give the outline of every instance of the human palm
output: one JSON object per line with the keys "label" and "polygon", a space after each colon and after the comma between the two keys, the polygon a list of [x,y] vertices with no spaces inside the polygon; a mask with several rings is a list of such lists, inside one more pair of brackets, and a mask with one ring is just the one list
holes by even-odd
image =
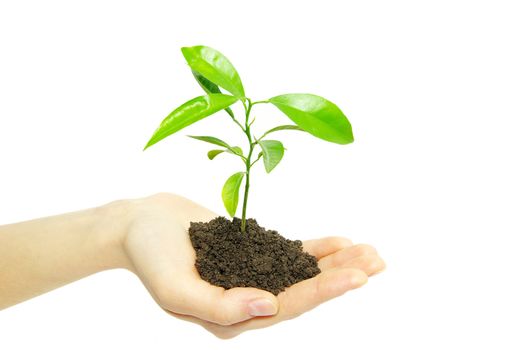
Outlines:
{"label": "human palm", "polygon": [[294,318],[326,301],[365,284],[368,277],[384,269],[384,262],[378,255],[375,249],[367,245],[353,245],[349,239],[338,237],[330,237],[306,241],[303,244],[304,250],[317,257],[321,273],[313,278],[296,283],[276,296],[266,291],[253,288],[233,288],[228,290],[212,285],[201,279],[194,265],[196,256],[187,232],[191,221],[208,221],[216,217],[215,213],[185,198],[170,194],[158,194],[138,201],[131,225],[128,229],[124,242],[124,249],[129,259],[131,268],[139,277],[158,304],[168,313],[178,318],[199,324],[220,338],[231,338],[247,330],[266,327],[282,321]]}

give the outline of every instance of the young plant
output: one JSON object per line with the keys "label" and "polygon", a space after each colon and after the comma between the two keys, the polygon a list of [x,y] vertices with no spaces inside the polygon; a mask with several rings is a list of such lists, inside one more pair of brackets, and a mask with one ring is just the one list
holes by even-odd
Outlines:
{"label": "young plant", "polygon": [[[248,143],[248,148],[244,152],[241,147],[231,145],[213,136],[189,136],[195,139],[213,144],[220,148],[208,151],[207,157],[212,160],[221,153],[227,153],[238,158],[243,162],[244,170],[231,175],[226,181],[222,190],[222,199],[229,216],[234,217],[237,210],[241,185],[245,178],[241,223],[241,231],[245,233],[247,204],[251,179],[251,169],[261,158],[267,173],[271,172],[283,158],[284,146],[280,141],[266,138],[270,134],[284,130],[295,130],[304,131],[323,140],[340,144],[347,144],[353,142],[353,137],[351,124],[341,110],[333,103],[317,95],[296,93],[281,95],[254,102],[246,96],[239,74],[228,59],[217,50],[204,46],[194,46],[181,49],[195,79],[206,93],[187,102],[174,110],[163,120],[146,145],[144,150],[178,131],[221,110],[225,111],[246,136]],[[277,126],[265,132],[259,137],[254,136],[251,128],[256,118],[251,118],[254,105],[271,103],[287,116],[294,124]],[[229,107],[238,101],[242,104],[245,112],[244,118],[240,122]],[[220,88],[226,90],[231,94],[223,94]]]}

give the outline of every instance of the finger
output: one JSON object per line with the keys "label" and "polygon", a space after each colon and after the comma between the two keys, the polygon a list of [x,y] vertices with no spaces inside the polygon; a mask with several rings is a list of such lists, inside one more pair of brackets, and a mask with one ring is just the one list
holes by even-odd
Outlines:
{"label": "finger", "polygon": [[280,310],[275,316],[259,317],[254,318],[227,326],[220,325],[202,320],[189,316],[170,313],[174,316],[200,325],[218,337],[224,339],[229,339],[245,331],[267,327],[282,321],[293,318],[331,299],[341,295],[350,290],[358,288],[365,284],[367,280],[367,275],[362,271],[352,268],[338,268],[320,274],[314,278],[297,283],[278,295],[280,303]]}
{"label": "finger", "polygon": [[241,332],[240,327],[237,327],[237,325],[241,325],[243,322],[228,326],[225,326],[203,320],[193,316],[174,313],[174,312],[164,309],[168,314],[184,321],[190,322],[198,325],[204,328],[213,334],[217,337],[221,339],[230,339],[240,334]]}
{"label": "finger", "polygon": [[356,258],[360,256],[371,255],[377,255],[376,249],[369,245],[363,244],[353,245],[353,246],[342,249],[319,260],[318,263],[319,266],[322,271],[332,268],[337,267],[342,267],[348,261],[352,259]]}
{"label": "finger", "polygon": [[375,254],[369,254],[356,257],[357,258],[350,259],[335,266],[331,266],[327,265],[332,261],[330,260],[323,259],[318,262],[319,267],[322,271],[336,267],[347,267],[356,268],[364,271],[369,277],[385,269],[385,263],[382,258]]}
{"label": "finger", "polygon": [[227,334],[232,335],[248,330],[267,327],[282,321],[294,318],[308,311],[329,300],[342,295],[348,291],[361,287],[367,282],[367,276],[363,271],[352,268],[338,268],[321,273],[315,277],[298,283],[290,287],[278,295],[280,308],[278,314],[268,317],[259,317],[227,327]]}
{"label": "finger", "polygon": [[183,286],[179,286],[172,290],[171,296],[167,298],[163,298],[162,306],[174,313],[193,316],[197,318],[221,325],[229,325],[247,320],[257,316],[264,316],[273,315],[278,312],[278,301],[272,293],[262,290],[254,288],[234,288],[227,290],[212,285],[202,280],[198,280],[186,279]]}
{"label": "finger", "polygon": [[367,281],[367,276],[363,271],[352,268],[339,268],[320,273],[315,277],[298,283],[290,287],[281,294],[279,298],[281,309],[280,316],[285,319],[293,318],[316,307],[322,303],[339,296],[350,290],[358,288],[364,285]]}
{"label": "finger", "polygon": [[354,244],[349,239],[342,237],[334,236],[318,239],[308,240],[303,242],[303,250],[314,256],[318,259],[333,253],[341,249],[352,246]]}
{"label": "finger", "polygon": [[[198,325],[210,332],[217,337],[221,339],[230,339],[242,333],[244,330],[237,325],[242,325],[244,322],[243,322],[228,326],[219,325],[208,321],[202,320],[193,316],[178,314],[165,309],[164,309],[168,314],[184,321],[190,322]],[[246,322],[250,321],[245,321]]]}

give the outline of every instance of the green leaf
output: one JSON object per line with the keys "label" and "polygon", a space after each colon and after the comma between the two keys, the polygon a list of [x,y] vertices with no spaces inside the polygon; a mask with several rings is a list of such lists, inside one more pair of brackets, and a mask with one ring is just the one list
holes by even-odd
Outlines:
{"label": "green leaf", "polygon": [[299,126],[295,125],[282,125],[273,128],[266,132],[266,134],[277,131],[284,130],[293,130],[304,131]]}
{"label": "green leaf", "polygon": [[199,140],[217,145],[226,148],[228,153],[234,154],[239,156],[243,156],[243,152],[241,148],[236,146],[233,147],[226,143],[226,142],[219,139],[215,137],[209,136],[193,136],[189,135],[187,136],[198,140]]}
{"label": "green leaf", "polygon": [[188,135],[188,137],[202,141],[221,146],[228,149],[232,147],[231,146],[225,142],[215,137],[209,136],[196,136]]}
{"label": "green leaf", "polygon": [[272,140],[260,140],[259,143],[262,149],[264,165],[267,173],[269,173],[276,167],[283,157],[284,153],[284,149],[283,145],[280,141]]}
{"label": "green leaf", "polygon": [[170,135],[186,127],[231,105],[239,99],[233,96],[221,94],[211,94],[208,95],[197,97],[183,104],[168,115],[161,123],[145,147],[144,150]]}
{"label": "green leaf", "polygon": [[315,136],[324,140],[340,144],[347,144],[353,142],[353,137],[351,124],[341,110],[333,103],[319,96],[310,94],[287,94],[274,97],[268,100],[278,108],[300,127],[305,131]]}
{"label": "green leaf", "polygon": [[208,158],[211,160],[212,160],[218,155],[224,152],[224,150],[210,150],[207,154]]}
{"label": "green leaf", "polygon": [[243,152],[241,148],[237,146],[234,146],[230,148],[229,151],[230,152],[237,155],[242,156],[243,156]]}
{"label": "green leaf", "polygon": [[273,132],[284,130],[290,130],[305,131],[296,125],[282,125],[273,128],[264,133],[260,139],[264,138],[267,135]]}
{"label": "green leaf", "polygon": [[191,47],[182,47],[182,53],[192,70],[197,72],[211,82],[223,88],[239,98],[245,96],[244,89],[239,75],[234,67],[228,59],[223,54],[212,48],[204,46],[195,46]]}
{"label": "green leaf", "polygon": [[198,72],[192,69],[192,73],[194,77],[201,87],[207,94],[218,93],[222,93],[218,86],[206,78]]}
{"label": "green leaf", "polygon": [[229,177],[225,183],[222,190],[222,199],[225,207],[230,216],[234,217],[237,209],[239,196],[239,192],[242,181],[245,174],[244,172],[238,172]]}
{"label": "green leaf", "polygon": [[[198,83],[207,94],[220,93],[221,93],[221,91],[218,86],[207,79],[202,75],[196,71],[192,70],[193,75]],[[231,117],[235,117],[232,111],[228,106],[225,110]]]}
{"label": "green leaf", "polygon": [[212,160],[218,155],[224,152],[227,152],[235,155],[242,156],[243,156],[243,152],[241,148],[236,146],[232,147],[228,148],[230,149],[224,150],[210,150],[207,154],[208,158],[211,160]]}

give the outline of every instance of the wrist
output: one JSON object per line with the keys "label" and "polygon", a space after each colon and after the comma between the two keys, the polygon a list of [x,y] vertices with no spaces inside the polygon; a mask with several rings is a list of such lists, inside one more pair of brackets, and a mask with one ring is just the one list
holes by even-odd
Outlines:
{"label": "wrist", "polygon": [[133,200],[118,200],[93,209],[96,222],[94,232],[96,244],[101,253],[102,259],[100,268],[106,270],[110,269],[121,268],[132,270],[132,265],[125,251],[124,244],[127,233],[132,222],[133,214]]}

